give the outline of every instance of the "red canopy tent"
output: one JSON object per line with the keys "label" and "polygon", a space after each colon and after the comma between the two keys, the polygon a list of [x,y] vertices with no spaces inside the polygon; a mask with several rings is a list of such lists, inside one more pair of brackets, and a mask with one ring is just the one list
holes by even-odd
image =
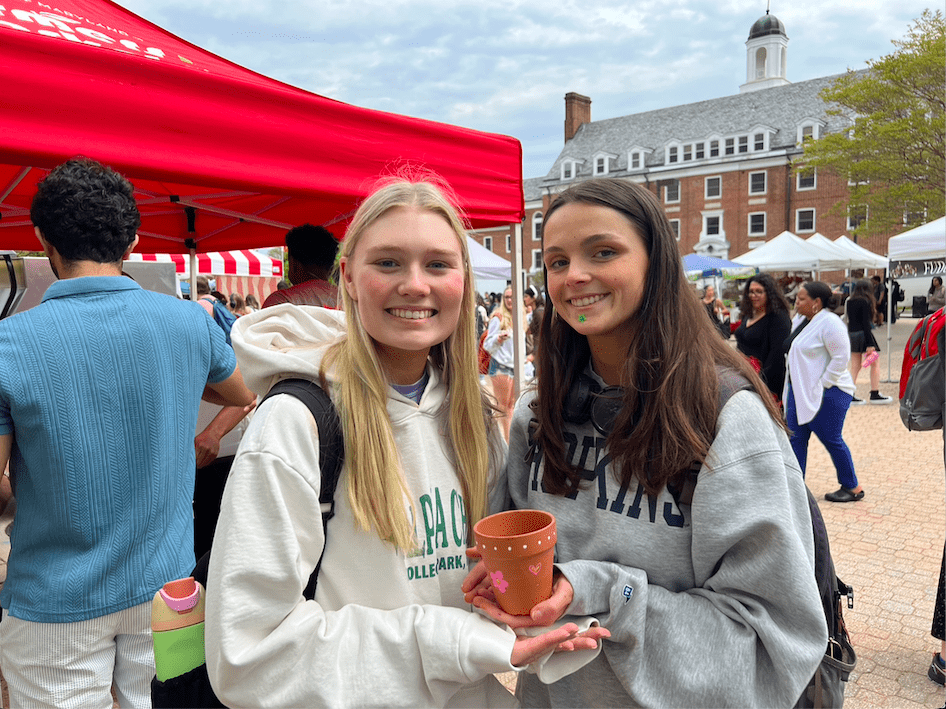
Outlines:
{"label": "red canopy tent", "polygon": [[196,47],[107,0],[58,0],[54,5],[31,0],[3,0],[0,15],[0,248],[34,250],[38,247],[27,213],[36,183],[52,166],[80,153],[120,170],[134,183],[143,219],[137,251],[168,253],[204,252],[280,245],[287,228],[306,222],[330,226],[345,221],[379,175],[405,168],[428,169],[442,176],[454,188],[462,210],[474,227],[518,223],[524,215],[519,141],[507,137],[351,106],[269,79]]}

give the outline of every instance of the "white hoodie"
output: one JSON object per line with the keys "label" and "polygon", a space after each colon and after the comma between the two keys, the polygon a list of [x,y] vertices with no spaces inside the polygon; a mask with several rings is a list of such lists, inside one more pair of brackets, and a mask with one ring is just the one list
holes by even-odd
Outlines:
{"label": "white hoodie", "polygon": [[[218,697],[229,706],[328,707],[372,707],[515,706],[513,697],[490,675],[515,669],[510,662],[515,635],[470,610],[459,587],[466,575],[467,522],[461,489],[444,429],[448,418],[447,390],[436,368],[429,365],[430,380],[419,405],[389,388],[387,410],[418,519],[416,532],[423,549],[411,558],[355,524],[347,495],[347,465],[343,467],[335,497],[336,513],[324,537],[319,508],[318,430],[304,403],[290,396],[277,396],[260,405],[245,433],[234,462],[224,496],[210,564],[206,610],[206,652],[209,675]],[[316,380],[326,346],[345,333],[344,312],[284,305],[239,318],[231,334],[243,376],[251,389],[262,395],[279,379],[297,375]],[[302,591],[325,546],[315,601],[303,601]],[[502,463],[503,442],[494,430],[493,475]]]}

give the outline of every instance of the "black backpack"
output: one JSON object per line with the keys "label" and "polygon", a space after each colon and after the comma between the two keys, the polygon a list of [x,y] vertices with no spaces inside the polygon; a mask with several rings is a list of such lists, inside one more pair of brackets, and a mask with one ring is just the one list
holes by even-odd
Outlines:
{"label": "black backpack", "polygon": [[[334,497],[344,458],[344,443],[341,424],[336,408],[325,391],[315,382],[305,379],[294,378],[278,381],[260,402],[278,394],[289,394],[304,402],[315,419],[319,433],[319,451],[321,478],[320,501],[323,529],[326,534],[328,522],[334,515]],[[212,709],[225,708],[212,690],[205,663],[190,671],[163,682],[154,677],[151,684],[152,706],[156,709],[181,709],[197,707]],[[198,561],[191,575],[206,588],[210,556],[208,551]],[[304,597],[308,600],[314,599],[316,585],[322,559],[320,558],[304,591]]]}

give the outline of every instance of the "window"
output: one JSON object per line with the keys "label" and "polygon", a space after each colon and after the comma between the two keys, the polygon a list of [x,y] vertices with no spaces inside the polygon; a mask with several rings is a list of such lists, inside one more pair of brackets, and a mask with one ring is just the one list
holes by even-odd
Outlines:
{"label": "window", "polygon": [[678,146],[672,146],[668,148],[668,163],[674,163],[678,162]]}
{"label": "window", "polygon": [[635,151],[631,153],[630,166],[631,169],[640,169],[642,165],[642,157],[640,152]]}
{"label": "window", "polygon": [[567,162],[562,165],[562,180],[568,180],[572,179],[573,175],[573,163]]}
{"label": "window", "polygon": [[601,156],[603,157],[597,157],[595,163],[595,175],[600,175],[608,173],[608,158]]}
{"label": "window", "polygon": [[511,254],[512,252],[512,239],[511,235],[507,234],[505,238],[506,240],[506,252]]}
{"label": "window", "polygon": [[719,157],[719,140],[711,140],[710,143],[710,157]]}
{"label": "window", "polygon": [[749,194],[766,194],[766,172],[755,172],[749,174]]}
{"label": "window", "polygon": [[701,142],[695,145],[695,159],[699,160],[704,158],[705,152],[704,154],[705,148],[705,143]]}
{"label": "window", "polygon": [[815,229],[815,209],[801,209],[796,211],[796,232],[813,232]]}
{"label": "window", "polygon": [[797,174],[797,190],[811,190],[816,188],[816,168],[810,168],[810,169],[802,171]]}
{"label": "window", "polygon": [[758,79],[763,79],[766,75],[766,71],[767,51],[764,47],[757,50],[755,58],[755,77]]}
{"label": "window", "polygon": [[855,205],[848,207],[847,229],[852,232],[859,228],[862,223],[866,222],[867,218],[867,205]]}
{"label": "window", "polygon": [[492,251],[492,237],[486,236],[483,240],[483,245],[487,250]]}
{"label": "window", "polygon": [[543,214],[540,212],[535,212],[532,217],[532,240],[537,241],[541,240],[542,234]]}
{"label": "window", "polygon": [[692,160],[692,156],[693,144],[688,144],[683,146],[683,161],[688,161]]}
{"label": "window", "polygon": [[748,232],[750,236],[764,236],[766,233],[766,213],[750,213],[748,216]]}
{"label": "window", "polygon": [[674,234],[677,241],[681,240],[680,239],[680,219],[673,219],[669,221],[670,227]]}
{"label": "window", "polygon": [[913,227],[918,226],[926,222],[926,211],[922,209],[918,211],[906,211],[904,214],[903,225]]}
{"label": "window", "polygon": [[735,138],[726,138],[725,141],[725,155],[731,155],[735,154]]}
{"label": "window", "polygon": [[675,203],[680,201],[680,185],[679,180],[669,180],[665,187],[665,203]]}
{"label": "window", "polygon": [[765,149],[765,133],[756,133],[754,136],[754,151],[761,151]]}
{"label": "window", "polygon": [[705,216],[705,234],[709,236],[718,235],[720,234],[720,224],[721,218],[718,216]]}
{"label": "window", "polygon": [[713,177],[709,177],[705,179],[705,198],[708,199],[719,198],[721,195],[721,177],[717,176]]}
{"label": "window", "polygon": [[534,249],[532,252],[533,259],[532,260],[532,271],[541,271],[543,267],[542,254],[542,249]]}
{"label": "window", "polygon": [[739,148],[738,152],[741,154],[748,152],[748,136],[740,136],[738,140],[739,140]]}
{"label": "window", "polygon": [[803,144],[807,139],[815,140],[819,138],[820,131],[818,123],[809,122],[798,126],[797,141],[799,144]]}

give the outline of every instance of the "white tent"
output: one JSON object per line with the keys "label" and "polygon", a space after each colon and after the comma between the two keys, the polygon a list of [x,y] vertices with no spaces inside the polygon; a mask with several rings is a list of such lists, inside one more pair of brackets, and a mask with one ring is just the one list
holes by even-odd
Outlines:
{"label": "white tent", "polygon": [[510,262],[482,246],[468,235],[467,242],[474,274],[477,279],[492,280],[500,280],[504,283],[511,279],[511,266]]}
{"label": "white tent", "polygon": [[888,252],[892,278],[902,278],[939,275],[946,273],[946,217],[942,217],[914,229],[890,238],[888,244]]}
{"label": "white tent", "polygon": [[823,254],[817,251],[804,240],[788,231],[784,231],[773,239],[754,249],[740,256],[732,258],[733,261],[746,265],[754,266],[764,271],[817,271]]}
{"label": "white tent", "polygon": [[815,249],[819,254],[819,271],[831,271],[862,267],[855,263],[852,255],[818,232],[805,240],[806,244]]}
{"label": "white tent", "polygon": [[851,254],[854,261],[851,268],[862,268],[885,269],[888,267],[888,259],[865,248],[857,244],[844,234],[831,242],[836,246],[845,251]]}

